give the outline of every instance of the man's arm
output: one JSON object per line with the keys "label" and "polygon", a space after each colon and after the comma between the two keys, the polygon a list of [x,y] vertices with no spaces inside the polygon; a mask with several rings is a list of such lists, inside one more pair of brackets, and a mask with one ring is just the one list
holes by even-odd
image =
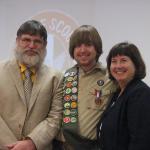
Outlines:
{"label": "man's arm", "polygon": [[[60,127],[62,119],[62,86],[63,86],[62,82],[62,78],[63,77],[59,78],[59,82],[57,81],[55,81],[53,89],[54,89],[54,91],[52,97],[50,110],[48,115],[47,118],[34,128],[34,130],[27,136],[32,139],[38,150],[39,149],[44,149],[44,146],[48,145],[53,139],[56,135]],[[58,78],[57,79],[58,81]]]}

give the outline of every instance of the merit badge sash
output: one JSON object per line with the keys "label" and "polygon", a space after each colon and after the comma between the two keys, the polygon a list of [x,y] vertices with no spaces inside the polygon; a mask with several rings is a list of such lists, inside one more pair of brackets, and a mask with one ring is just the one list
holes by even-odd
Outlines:
{"label": "merit badge sash", "polygon": [[70,69],[65,72],[64,77],[63,95],[63,111],[64,109],[63,114],[63,128],[68,128],[76,130],[77,129],[78,115],[78,75],[79,69],[75,67],[74,67]]}

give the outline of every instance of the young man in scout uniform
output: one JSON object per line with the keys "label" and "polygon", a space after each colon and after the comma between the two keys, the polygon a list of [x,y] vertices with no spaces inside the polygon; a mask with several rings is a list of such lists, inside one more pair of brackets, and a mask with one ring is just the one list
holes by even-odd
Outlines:
{"label": "young man in scout uniform", "polygon": [[63,114],[63,121],[62,130],[64,139],[63,149],[68,150],[87,150],[93,148],[93,142],[96,138],[96,126],[102,114],[108,103],[110,97],[116,89],[116,85],[109,80],[107,74],[106,70],[98,60],[102,53],[102,41],[100,36],[96,29],[92,26],[88,25],[82,25],[74,31],[70,38],[69,49],[70,56],[78,63],[71,68],[66,71],[64,75],[63,100],[63,105],[64,109]]}

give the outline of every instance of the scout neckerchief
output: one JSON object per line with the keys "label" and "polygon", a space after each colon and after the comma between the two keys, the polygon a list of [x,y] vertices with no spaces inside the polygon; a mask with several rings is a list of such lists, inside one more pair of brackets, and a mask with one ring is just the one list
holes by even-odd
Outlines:
{"label": "scout neckerchief", "polygon": [[63,94],[63,109],[64,107],[63,116],[63,128],[71,129],[72,130],[77,131],[78,115],[78,105],[77,107],[78,101],[78,79],[79,71],[78,67],[74,67],[72,68],[67,70],[64,75],[64,79]]}

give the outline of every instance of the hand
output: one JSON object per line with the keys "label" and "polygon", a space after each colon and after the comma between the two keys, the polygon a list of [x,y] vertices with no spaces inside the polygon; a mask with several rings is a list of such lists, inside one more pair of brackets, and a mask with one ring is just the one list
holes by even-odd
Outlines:
{"label": "hand", "polygon": [[26,139],[28,140],[18,141],[17,142],[13,144],[7,145],[8,149],[13,150],[36,150],[36,146],[35,145],[31,139]]}
{"label": "hand", "polygon": [[0,145],[0,150],[8,150],[10,149],[6,146]]}

